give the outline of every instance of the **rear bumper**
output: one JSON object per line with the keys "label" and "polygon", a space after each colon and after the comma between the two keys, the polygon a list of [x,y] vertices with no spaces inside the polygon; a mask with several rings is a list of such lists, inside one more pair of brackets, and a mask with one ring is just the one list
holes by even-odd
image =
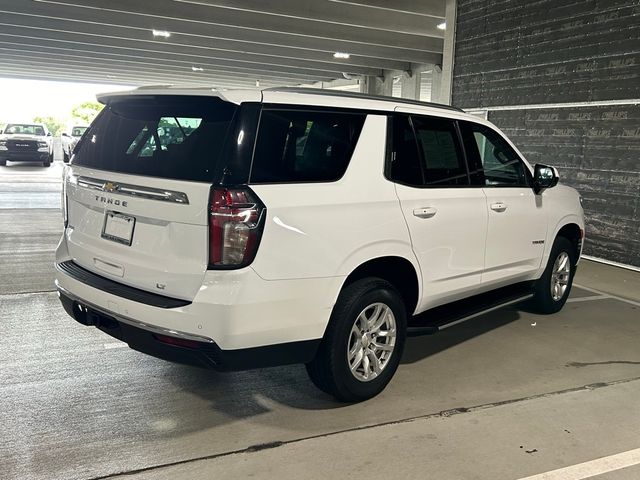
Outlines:
{"label": "rear bumper", "polygon": [[77,280],[85,284],[119,297],[152,306],[162,308],[173,308],[185,306],[191,304],[190,301],[174,298],[152,293],[116,282],[91,272],[81,267],[71,260],[56,263],[56,269]]}
{"label": "rear bumper", "polygon": [[338,278],[276,281],[267,281],[261,278],[250,268],[240,270],[207,272],[204,283],[197,294],[188,305],[172,308],[162,308],[121,296],[114,291],[107,291],[88,284],[58,268],[56,274],[56,285],[59,291],[81,303],[118,318],[126,319],[160,331],[177,332],[213,340],[222,350],[233,350],[318,339],[322,338],[342,281]]}
{"label": "rear bumper", "polygon": [[85,304],[60,290],[59,294],[60,300],[66,312],[79,323],[88,326],[94,326],[111,336],[126,343],[134,350],[168,361],[224,371],[259,368],[298,363],[308,363],[315,355],[321,340],[302,341],[259,347],[234,350],[222,350],[213,340],[177,331],[170,331],[121,317]]}
{"label": "rear bumper", "polygon": [[[195,296],[179,306],[155,305],[156,300],[167,300],[152,292],[144,292],[121,283],[121,279],[91,272],[91,281],[59,266],[71,260],[64,234],[56,252],[57,273],[55,283],[67,310],[73,318],[83,323],[83,318],[73,308],[73,304],[82,305],[125,326],[122,331],[131,332],[130,326],[153,335],[164,335],[211,344],[211,350],[206,351],[207,360],[198,363],[219,368],[247,368],[279,364],[308,362],[315,354],[317,346],[323,337],[334,304],[344,279],[339,277],[281,280],[264,280],[250,267],[237,270],[205,272],[202,285]],[[134,348],[165,359],[167,348],[163,345],[158,346],[154,338],[145,333],[144,337],[153,340],[151,348],[147,342],[137,341],[138,336],[122,337]],[[210,360],[217,355],[223,360],[217,362]],[[133,297],[134,294],[144,293],[143,298]],[[105,333],[120,335],[117,330]],[[203,358],[200,351],[196,356]]]}

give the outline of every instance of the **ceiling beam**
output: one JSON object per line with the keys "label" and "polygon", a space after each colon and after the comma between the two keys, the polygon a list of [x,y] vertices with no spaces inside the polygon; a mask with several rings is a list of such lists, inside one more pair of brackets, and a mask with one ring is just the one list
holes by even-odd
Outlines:
{"label": "ceiling beam", "polygon": [[[320,62],[247,53],[242,55],[232,52],[222,51],[202,45],[194,45],[182,44],[174,41],[160,42],[146,39],[141,35],[126,39],[110,36],[106,33],[77,33],[7,24],[0,21],[0,36],[20,38],[40,39],[42,45],[56,44],[60,43],[97,46],[106,45],[113,48],[136,49],[159,52],[169,52],[186,55],[191,55],[195,54],[217,60],[225,60],[239,66],[260,65],[268,65],[282,67],[292,67],[308,73],[313,70],[325,72],[333,72],[339,76],[343,72],[364,75],[380,75],[382,69],[344,65],[326,62]],[[99,31],[99,27],[93,30]]]}
{"label": "ceiling beam", "polygon": [[[64,67],[54,67],[49,64],[37,62],[25,65],[16,63],[3,68],[2,77],[13,77],[37,79],[45,79],[58,78],[67,80],[71,79],[101,83],[109,83],[138,86],[143,85],[203,85],[220,88],[247,88],[252,89],[256,88],[255,81],[235,78],[225,79],[219,82],[204,78],[183,78],[170,75],[144,75],[127,72],[113,72],[98,68],[88,68],[81,72],[76,72]],[[281,82],[264,81],[260,80],[260,87],[283,86]]]}
{"label": "ceiling beam", "polygon": [[37,47],[0,41],[0,52],[11,55],[17,58],[24,58],[35,57],[46,58],[51,62],[57,62],[61,64],[69,62],[84,62],[84,64],[98,64],[103,62],[111,64],[121,64],[121,68],[134,68],[140,66],[154,67],[158,69],[176,69],[186,75],[193,71],[192,66],[203,68],[205,72],[214,72],[218,74],[225,74],[231,76],[238,74],[257,79],[272,79],[276,81],[318,81],[317,78],[332,79],[332,75],[327,76],[292,74],[273,72],[257,69],[230,68],[226,69],[212,64],[176,60],[169,58],[117,55],[101,52],[94,52],[75,49],[62,49],[55,47]]}
{"label": "ceiling beam", "polygon": [[[445,0],[153,0],[0,0],[0,75],[67,79],[80,76],[90,81],[109,79],[115,83],[148,84],[152,83],[209,84],[223,86],[254,87],[257,79],[262,86],[305,84],[330,81],[345,76],[380,76],[389,71],[408,72],[417,64],[442,64],[443,32],[435,26],[442,21]],[[170,38],[153,37],[153,29],[170,31]],[[349,59],[337,59],[332,55],[337,51],[349,53]]]}
{"label": "ceiling beam", "polygon": [[[346,51],[357,56],[418,63],[424,61],[421,55],[427,53],[441,53],[443,49],[443,34],[439,37],[422,37],[419,43],[412,48],[398,45],[394,41],[384,44],[369,44],[362,42],[350,42],[338,37],[315,37],[308,34],[293,34],[286,32],[265,31],[260,29],[242,29],[213,23],[205,17],[197,19],[184,19],[153,15],[148,8],[147,13],[110,10],[101,10],[41,2],[26,2],[22,0],[0,0],[0,9],[4,15],[12,13],[95,24],[100,23],[119,26],[144,29],[150,32],[153,29],[165,29],[175,34],[204,36],[219,41],[219,47],[233,50],[250,51],[261,46],[271,48],[282,47],[306,51],[332,53],[336,51]],[[256,53],[265,53],[257,50]]]}
{"label": "ceiling beam", "polygon": [[0,32],[0,44],[7,48],[26,49],[34,49],[42,51],[51,52],[51,60],[56,61],[55,55],[59,53],[66,54],[70,52],[101,56],[103,55],[123,59],[152,59],[163,58],[169,61],[177,61],[196,66],[207,65],[211,68],[232,72],[236,71],[250,73],[257,75],[264,71],[266,75],[289,76],[293,78],[320,77],[334,78],[337,73],[278,66],[251,64],[243,64],[229,60],[212,59],[207,57],[195,55],[183,55],[179,53],[165,52],[158,50],[143,50],[137,49],[133,46],[125,47],[104,46],[97,44],[84,45],[73,42],[54,41],[43,42],[42,39],[4,35]]}
{"label": "ceiling beam", "polygon": [[[207,23],[213,25],[235,27],[242,37],[245,29],[308,36],[318,38],[330,38],[348,42],[354,42],[380,46],[393,45],[403,48],[422,50],[425,38],[430,37],[443,39],[443,32],[436,28],[437,22],[433,22],[433,28],[422,34],[396,32],[392,30],[378,30],[364,26],[356,26],[305,19],[294,19],[278,15],[266,15],[262,13],[233,10],[202,4],[180,2],[171,0],[157,0],[150,2],[143,0],[111,0],[107,3],[102,0],[40,0],[40,2],[55,4],[68,8],[72,6],[94,10],[98,18],[107,16],[111,12],[121,12],[154,16],[159,22],[163,19],[175,19]],[[362,24],[366,24],[366,17],[362,19]],[[163,28],[161,24],[156,28]]]}
{"label": "ceiling beam", "polygon": [[31,53],[26,55],[19,52],[7,53],[4,49],[0,49],[0,61],[5,67],[0,67],[0,73],[4,68],[21,64],[26,66],[30,63],[47,66],[63,67],[74,73],[79,74],[98,65],[101,70],[113,75],[126,71],[139,76],[152,79],[158,76],[166,76],[185,81],[190,81],[194,79],[219,84],[236,79],[241,79],[254,84],[256,80],[265,81],[280,84],[290,84],[309,83],[316,80],[307,78],[279,77],[269,77],[258,74],[252,74],[232,72],[222,72],[215,70],[193,71],[190,67],[160,66],[131,62],[113,61],[104,59],[96,61],[89,61],[81,59],[67,59],[63,62],[51,62],[51,56],[46,53]]}
{"label": "ceiling beam", "polygon": [[[143,26],[124,25],[116,23],[119,19],[110,19],[111,24],[104,21],[95,21],[91,22],[65,18],[30,14],[8,11],[0,9],[0,17],[3,24],[23,27],[82,34],[92,34],[123,39],[133,39],[147,41],[153,41],[159,44],[176,44],[190,46],[205,46],[214,50],[223,51],[241,56],[250,53],[272,57],[301,59],[333,64],[342,68],[350,66],[359,66],[386,69],[403,69],[408,62],[402,62],[395,59],[387,59],[357,55],[353,54],[351,59],[344,61],[334,59],[332,51],[326,51],[286,47],[276,45],[247,42],[230,41],[211,37],[212,28],[205,25],[191,25],[188,33],[178,33],[172,28],[172,37],[165,42],[152,36],[153,23],[147,21]],[[426,56],[422,54],[420,58]]]}
{"label": "ceiling beam", "polygon": [[[206,5],[218,12],[222,9],[227,9],[238,14],[258,13],[270,16],[280,16],[295,20],[301,19],[310,21],[369,28],[372,29],[428,36],[442,37],[442,32],[436,29],[437,22],[443,20],[444,16],[440,17],[436,14],[442,10],[440,0],[421,0],[412,2],[423,4],[421,9],[428,9],[432,14],[429,18],[409,12],[393,8],[394,1],[384,1],[388,8],[382,9],[372,9],[362,5],[354,4],[343,4],[332,2],[313,0],[279,0],[275,1],[253,0],[173,0],[179,3],[201,5]],[[266,24],[270,23],[267,16]]]}
{"label": "ceiling beam", "polygon": [[384,11],[401,12],[408,13],[412,15],[417,15],[434,17],[440,19],[445,19],[445,2],[441,1],[425,0],[415,1],[417,0],[328,0],[329,2],[345,6],[358,6],[370,9],[376,9]]}

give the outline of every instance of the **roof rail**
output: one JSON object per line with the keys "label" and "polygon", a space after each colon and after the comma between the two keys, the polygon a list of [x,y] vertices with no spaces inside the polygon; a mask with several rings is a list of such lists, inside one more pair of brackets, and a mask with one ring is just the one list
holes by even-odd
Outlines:
{"label": "roof rail", "polygon": [[314,88],[294,87],[270,87],[262,90],[267,91],[290,93],[296,93],[317,95],[334,96],[340,97],[355,98],[393,102],[449,110],[464,112],[461,108],[443,104],[393,97],[378,95],[373,95],[347,91]]}

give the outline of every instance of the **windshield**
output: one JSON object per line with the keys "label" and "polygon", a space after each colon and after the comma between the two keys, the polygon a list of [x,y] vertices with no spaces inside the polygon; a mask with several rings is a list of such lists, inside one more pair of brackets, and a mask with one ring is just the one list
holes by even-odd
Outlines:
{"label": "windshield", "polygon": [[117,172],[149,176],[199,181],[211,181],[215,167],[237,107],[216,97],[162,96],[138,96],[115,100],[100,113],[76,148],[73,164]]}
{"label": "windshield", "polygon": [[10,134],[18,134],[29,135],[44,136],[45,132],[43,127],[39,125],[21,124],[8,124],[5,129],[3,133]]}
{"label": "windshield", "polygon": [[73,127],[71,135],[75,137],[81,137],[84,133],[86,131],[87,127]]}

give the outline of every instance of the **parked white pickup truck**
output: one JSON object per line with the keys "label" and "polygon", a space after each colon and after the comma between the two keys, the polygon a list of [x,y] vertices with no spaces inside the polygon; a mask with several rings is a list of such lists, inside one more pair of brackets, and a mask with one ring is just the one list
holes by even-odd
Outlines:
{"label": "parked white pickup truck", "polygon": [[52,136],[45,125],[41,124],[32,124],[8,123],[0,133],[0,165],[5,166],[8,161],[17,162],[37,162],[46,167],[50,166],[53,159],[53,147]]}

